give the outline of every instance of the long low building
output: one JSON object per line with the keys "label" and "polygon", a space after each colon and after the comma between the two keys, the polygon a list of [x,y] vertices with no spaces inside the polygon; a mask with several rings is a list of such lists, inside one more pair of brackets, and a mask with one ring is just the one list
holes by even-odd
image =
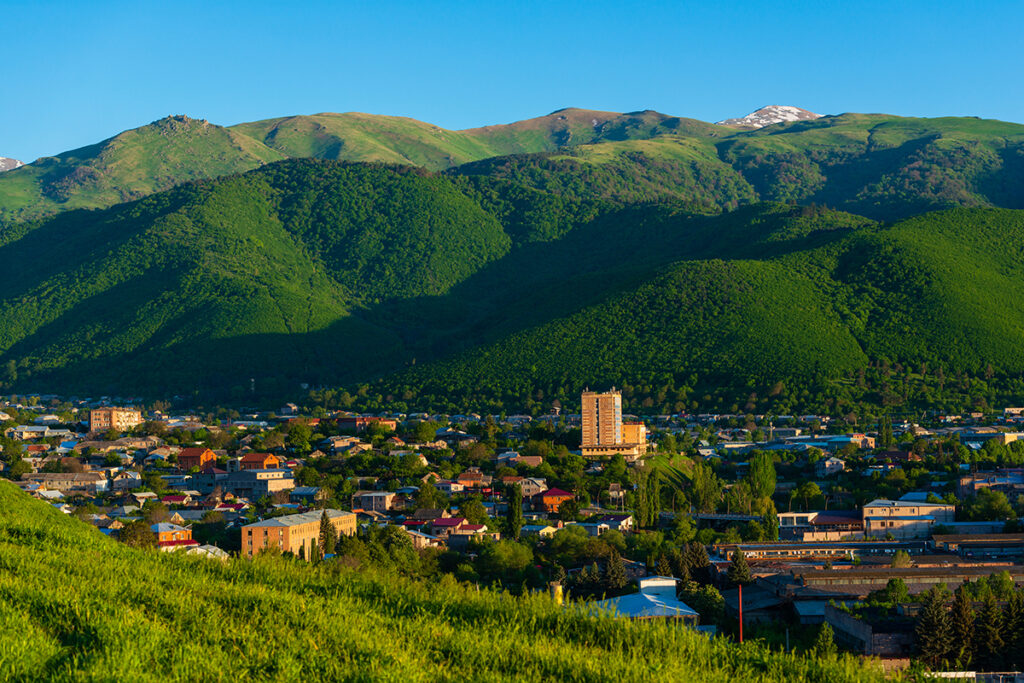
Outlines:
{"label": "long low building", "polygon": [[[316,555],[314,551],[319,543],[320,528],[323,510],[317,510],[304,513],[273,518],[247,525],[242,527],[242,555],[250,558],[269,548],[274,548],[310,559]],[[337,534],[351,536],[356,533],[356,515],[351,512],[327,509],[326,512]]]}
{"label": "long low building", "polygon": [[724,560],[729,559],[736,549],[740,549],[748,560],[813,559],[850,559],[857,557],[892,555],[900,549],[911,555],[919,555],[927,550],[927,543],[923,541],[890,542],[878,541],[855,541],[851,542],[790,543],[715,544],[711,546],[713,553]]}
{"label": "long low building", "polygon": [[956,566],[932,565],[903,568],[852,567],[844,569],[812,570],[795,573],[788,579],[794,584],[823,591],[865,596],[870,592],[884,588],[890,579],[901,578],[913,594],[923,592],[941,583],[953,590],[966,581],[973,581],[1006,569],[1016,583],[1024,582],[1024,565],[984,566]]}
{"label": "long low building", "polygon": [[1024,534],[935,534],[932,539],[933,547],[937,550],[956,553],[964,558],[979,559],[999,559],[1024,557]]}

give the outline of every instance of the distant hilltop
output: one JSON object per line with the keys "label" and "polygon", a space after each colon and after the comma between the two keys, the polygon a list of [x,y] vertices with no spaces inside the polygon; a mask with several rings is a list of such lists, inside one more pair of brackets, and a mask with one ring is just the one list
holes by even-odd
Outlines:
{"label": "distant hilltop", "polygon": [[741,118],[734,118],[718,121],[718,125],[747,128],[760,128],[774,124],[821,118],[822,115],[811,112],[807,110],[792,106],[780,105],[767,105]]}
{"label": "distant hilltop", "polygon": [[7,171],[15,169],[24,165],[22,162],[16,159],[4,157],[0,157],[0,172]]}

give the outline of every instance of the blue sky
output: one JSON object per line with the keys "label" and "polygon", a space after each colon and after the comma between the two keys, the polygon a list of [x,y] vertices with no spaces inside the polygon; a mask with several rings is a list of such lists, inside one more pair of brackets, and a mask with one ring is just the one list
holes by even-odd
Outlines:
{"label": "blue sky", "polygon": [[186,114],[224,125],[276,116],[331,111],[356,111],[409,116],[454,129],[520,120],[569,106],[618,111],[649,109],[707,120],[743,115],[765,104],[791,104],[825,114],[853,111],[925,116],[970,115],[1024,122],[1024,81],[1020,41],[1024,2],[734,2],[521,1],[429,2],[274,2],[69,2],[0,0],[0,20],[4,49],[0,65],[0,155],[29,160],[92,143],[169,114]]}

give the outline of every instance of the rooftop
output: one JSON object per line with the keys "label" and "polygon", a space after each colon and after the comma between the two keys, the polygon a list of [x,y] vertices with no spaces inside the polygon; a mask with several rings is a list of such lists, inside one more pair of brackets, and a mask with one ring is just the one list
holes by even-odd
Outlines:
{"label": "rooftop", "polygon": [[[251,527],[288,527],[306,524],[320,521],[324,511],[319,510],[269,519],[254,523],[246,526]],[[334,519],[342,516],[355,515],[352,512],[326,509],[329,518]]]}

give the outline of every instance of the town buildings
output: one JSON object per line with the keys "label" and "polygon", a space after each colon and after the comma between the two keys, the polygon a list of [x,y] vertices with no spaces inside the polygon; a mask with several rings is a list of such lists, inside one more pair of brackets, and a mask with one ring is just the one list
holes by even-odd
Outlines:
{"label": "town buildings", "polygon": [[101,407],[90,410],[90,432],[101,432],[110,430],[125,431],[132,429],[142,423],[142,415],[140,411],[132,408],[106,407]]}
{"label": "town buildings", "polygon": [[646,452],[646,426],[640,422],[623,423],[621,403],[621,393],[613,388],[611,391],[602,393],[584,391],[581,396],[582,409],[581,414],[581,425],[582,429],[581,450],[584,457],[602,457],[619,454],[635,459]]}
{"label": "town buildings", "polygon": [[268,519],[242,527],[242,556],[251,557],[268,548],[273,548],[309,559],[315,556],[318,545],[322,515],[325,511],[337,535],[355,535],[356,527],[356,515],[351,512],[330,509],[323,511],[319,510]]}

